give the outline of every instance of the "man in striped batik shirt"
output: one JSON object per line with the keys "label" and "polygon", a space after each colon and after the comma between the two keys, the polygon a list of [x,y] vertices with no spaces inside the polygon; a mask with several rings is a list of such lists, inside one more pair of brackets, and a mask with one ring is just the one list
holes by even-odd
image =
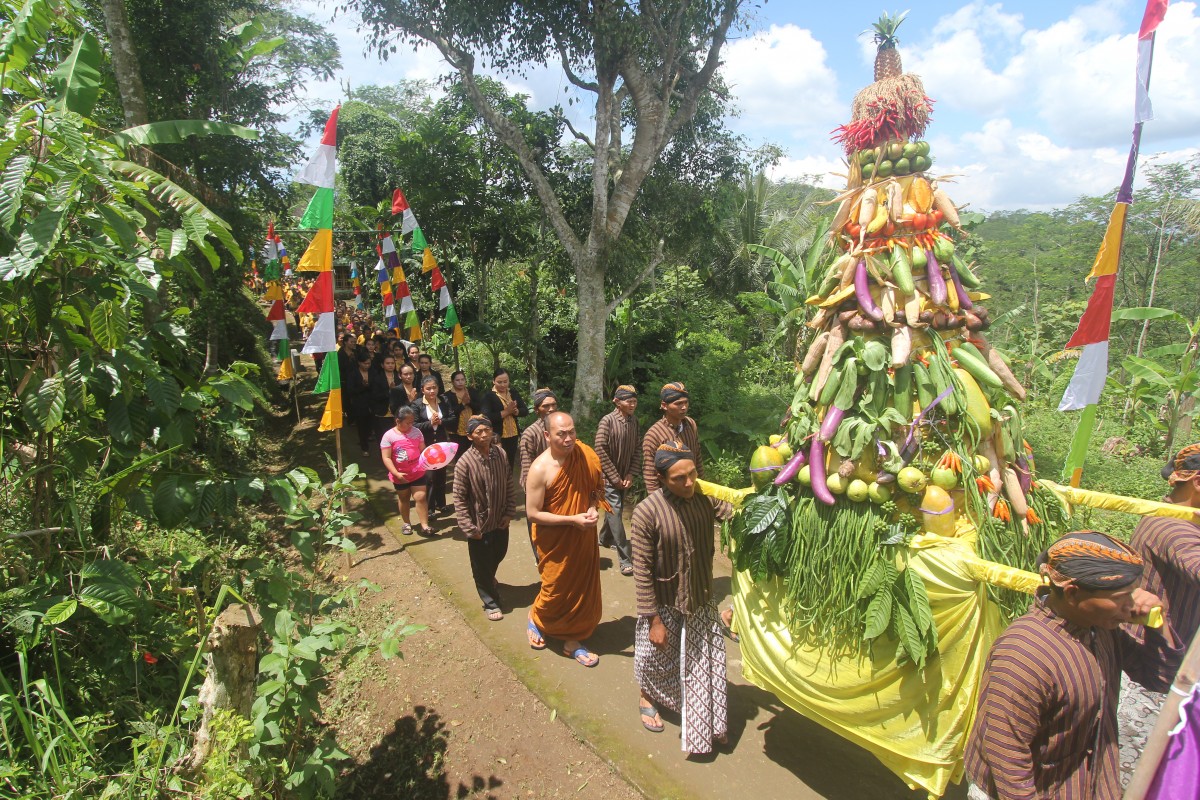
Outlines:
{"label": "man in striped batik shirt", "polygon": [[652,461],[661,485],[636,507],[631,522],[634,575],[639,619],[635,631],[634,674],[641,690],[639,709],[644,728],[659,733],[664,727],[655,703],[681,715],[681,749],[690,754],[711,753],[714,743],[727,743],[727,694],[725,648],[713,590],[714,526],[718,518],[727,520],[732,513],[730,504],[707,497],[696,490],[697,473],[693,453],[679,441],[660,444]]}
{"label": "man in striped batik shirt", "polygon": [[[1142,518],[1134,532],[1130,544],[1146,563],[1141,586],[1161,598],[1176,640],[1186,649],[1200,628],[1200,525],[1195,521],[1155,516]],[[1130,778],[1165,699],[1163,694],[1150,691],[1124,680],[1119,712],[1121,740],[1121,765],[1126,781]],[[1164,501],[1200,512],[1200,442],[1181,449],[1163,470],[1163,478],[1172,486]],[[1130,632],[1141,639],[1140,628]]]}
{"label": "man in striped batik shirt", "polygon": [[1120,797],[1121,783],[1118,759],[1117,706],[1122,671],[1148,688],[1165,691],[1183,654],[1167,626],[1161,630],[1145,629],[1144,642],[1139,642],[1119,626],[1161,604],[1157,597],[1137,587],[1144,562],[1131,548],[1099,532],[1085,531],[1068,534],[1051,545],[1037,560],[1044,583],[1030,609],[998,637],[987,659],[975,723],[966,747],[966,771],[974,786],[971,796],[1005,800],[1102,800]]}

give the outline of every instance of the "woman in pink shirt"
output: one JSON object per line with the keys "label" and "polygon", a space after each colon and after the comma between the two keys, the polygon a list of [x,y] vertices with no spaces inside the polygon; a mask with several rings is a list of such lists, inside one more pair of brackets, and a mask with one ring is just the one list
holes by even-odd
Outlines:
{"label": "woman in pink shirt", "polygon": [[409,522],[411,505],[416,504],[421,536],[437,536],[429,527],[426,487],[427,479],[425,468],[418,462],[424,446],[424,437],[414,424],[415,413],[410,406],[404,405],[395,410],[395,426],[384,433],[380,443],[382,460],[389,473],[389,477],[395,488],[404,535],[410,535],[414,532]]}

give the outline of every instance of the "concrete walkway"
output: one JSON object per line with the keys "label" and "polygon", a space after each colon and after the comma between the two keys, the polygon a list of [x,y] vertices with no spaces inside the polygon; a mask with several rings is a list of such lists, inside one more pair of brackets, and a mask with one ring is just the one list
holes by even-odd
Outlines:
{"label": "concrete walkway", "polygon": [[[367,459],[365,467],[372,506],[398,541],[458,608],[486,646],[585,741],[649,798],[731,798],[744,791],[758,798],[832,798],[836,800],[920,797],[865,752],[785,707],[772,695],[742,680],[739,646],[728,641],[731,753],[689,758],[680,751],[678,720],[665,715],[666,730],[656,735],[643,730],[637,710],[638,690],[633,678],[633,643],[636,612],[633,579],[620,574],[611,549],[600,552],[605,615],[588,646],[602,658],[597,668],[587,670],[559,652],[562,644],[551,639],[546,650],[531,651],[525,638],[526,613],[538,591],[538,577],[528,541],[523,505],[510,529],[510,549],[498,575],[507,616],[498,623],[485,619],[471,580],[466,543],[451,519],[439,518],[434,527],[444,536],[434,539],[400,536],[394,495],[377,460]],[[715,589],[725,605],[730,591],[730,563],[718,552]],[[965,796],[956,786],[947,797]]]}

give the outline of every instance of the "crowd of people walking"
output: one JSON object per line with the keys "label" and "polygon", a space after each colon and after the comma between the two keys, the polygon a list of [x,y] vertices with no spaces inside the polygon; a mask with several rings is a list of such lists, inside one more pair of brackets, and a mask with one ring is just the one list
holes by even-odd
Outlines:
{"label": "crowd of people walking", "polygon": [[[505,612],[498,579],[523,491],[528,539],[541,584],[528,613],[525,635],[533,650],[559,641],[562,653],[585,667],[596,667],[600,657],[586,646],[602,615],[599,549],[613,547],[619,572],[635,584],[634,672],[642,727],[656,733],[664,729],[660,708],[679,715],[682,750],[702,755],[728,743],[725,638],[735,639],[728,610],[720,614],[713,588],[714,525],[733,514],[729,505],[696,491],[703,469],[700,435],[683,382],[668,382],[657,393],[662,417],[640,433],[637,417],[639,390],[620,384],[590,446],[579,440],[574,421],[549,387],[532,392],[528,406],[505,370],[496,370],[487,387],[470,387],[463,371],[453,372],[448,390],[428,354],[398,339],[345,333],[337,355],[350,419],[365,457],[378,448],[396,497],[404,534],[438,535],[430,521],[440,515],[466,538],[473,581],[487,619],[502,620]],[[1073,532],[1053,544],[1038,561],[1045,584],[1028,611],[998,638],[989,656],[965,763],[973,798],[1114,798],[1122,785],[1117,710],[1123,672],[1152,693],[1136,695],[1154,708],[1200,623],[1200,524],[1155,516],[1141,522],[1130,546],[1096,531]],[[1178,452],[1163,475],[1171,488],[1165,501],[1200,510],[1200,444]],[[449,470],[425,470],[419,454],[435,442],[455,442],[459,448]],[[1160,629],[1123,624],[1158,605],[1168,620]],[[646,492],[639,501],[635,481],[640,474]]]}

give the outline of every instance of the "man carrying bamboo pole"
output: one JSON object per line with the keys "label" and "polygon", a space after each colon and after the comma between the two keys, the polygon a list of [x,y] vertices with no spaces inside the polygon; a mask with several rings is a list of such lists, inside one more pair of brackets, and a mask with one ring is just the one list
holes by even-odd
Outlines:
{"label": "man carrying bamboo pole", "polygon": [[[1140,521],[1130,543],[1146,563],[1141,585],[1146,590],[1162,598],[1168,624],[1178,642],[1190,643],[1200,627],[1200,524],[1170,517],[1147,516]],[[1121,766],[1127,780],[1132,773],[1163,703],[1164,695],[1124,681],[1119,712],[1121,739]],[[1200,443],[1185,446],[1164,468],[1163,476],[1172,487],[1163,501],[1200,510]],[[1140,638],[1140,629],[1130,631]]]}
{"label": "man carrying bamboo pole", "polygon": [[971,796],[1005,800],[1103,800],[1120,796],[1121,786],[1118,748],[1117,709],[1122,671],[1152,690],[1166,691],[1183,654],[1169,627],[1158,630],[1147,628],[1140,643],[1119,626],[1161,604],[1157,596],[1136,587],[1143,570],[1143,559],[1127,546],[1095,530],[1070,533],[1052,544],[1037,560],[1044,583],[1032,607],[997,638],[988,657],[979,698],[977,717],[965,750],[966,773],[974,785]]}

